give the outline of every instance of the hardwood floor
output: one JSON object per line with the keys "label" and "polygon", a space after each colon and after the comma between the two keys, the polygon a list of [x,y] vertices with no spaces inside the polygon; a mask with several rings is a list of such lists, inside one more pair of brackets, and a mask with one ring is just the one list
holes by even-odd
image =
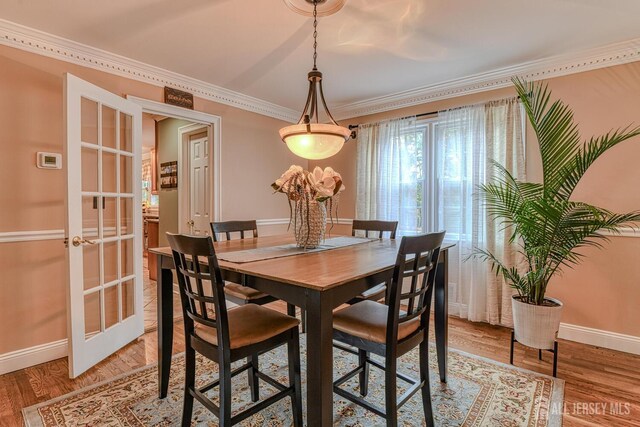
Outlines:
{"label": "hardwood floor", "polygon": [[[564,426],[640,426],[640,357],[628,354],[561,340],[558,370],[558,376],[566,381],[565,392]],[[0,376],[0,427],[22,426],[21,409],[110,378],[114,376],[157,361],[156,332],[149,332],[96,366],[87,373],[74,380],[68,378],[67,358],[57,360]],[[508,364],[510,329],[450,318],[449,338],[451,347]],[[538,361],[537,351],[516,344],[514,362],[517,367],[550,374],[552,357],[550,353],[544,354],[543,361]],[[184,351],[184,337],[180,320],[175,326],[174,353]],[[275,302],[270,306],[284,312],[286,308],[283,302]]]}

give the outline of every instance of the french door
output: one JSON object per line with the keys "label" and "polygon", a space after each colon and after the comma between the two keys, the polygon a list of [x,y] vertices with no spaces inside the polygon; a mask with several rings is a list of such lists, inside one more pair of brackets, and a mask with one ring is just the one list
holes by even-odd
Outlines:
{"label": "french door", "polygon": [[141,174],[141,108],[132,102],[66,73],[64,90],[66,139],[65,152],[67,175],[67,222],[66,227],[68,263],[68,314],[69,370],[71,378],[75,378],[100,361],[142,334],[144,330],[142,257]]}

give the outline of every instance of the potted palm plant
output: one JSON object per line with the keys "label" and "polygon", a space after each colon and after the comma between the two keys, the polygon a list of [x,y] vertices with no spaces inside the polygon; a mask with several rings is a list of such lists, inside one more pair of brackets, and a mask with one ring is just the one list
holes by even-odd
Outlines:
{"label": "potted palm plant", "polygon": [[570,108],[559,100],[551,101],[551,94],[546,84],[514,78],[513,82],[538,141],[542,162],[543,178],[541,183],[520,181],[501,165],[494,162],[495,179],[478,187],[488,214],[509,233],[511,246],[520,254],[522,262],[517,265],[506,265],[490,251],[478,248],[471,254],[491,263],[493,271],[517,291],[512,300],[515,339],[522,344],[539,349],[552,349],[559,327],[562,302],[546,297],[548,283],[565,268],[571,268],[581,261],[582,256],[578,250],[584,247],[600,247],[607,237],[599,232],[619,233],[622,226],[635,227],[640,220],[640,211],[619,214],[587,203],[573,200],[572,195],[581,178],[599,157],[618,144],[640,134],[640,127],[626,127],[582,142]]}

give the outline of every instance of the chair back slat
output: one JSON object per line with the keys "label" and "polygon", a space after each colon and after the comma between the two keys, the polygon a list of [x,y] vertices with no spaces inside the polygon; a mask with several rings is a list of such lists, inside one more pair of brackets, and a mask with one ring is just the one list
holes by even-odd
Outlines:
{"label": "chair back slat", "polygon": [[167,238],[171,247],[177,275],[185,323],[185,332],[186,336],[193,334],[196,323],[215,328],[219,345],[229,347],[229,337],[226,302],[224,294],[224,284],[211,238],[207,237],[191,236],[167,233]]}
{"label": "chair back slat", "polygon": [[224,235],[228,241],[232,239],[231,233],[239,232],[241,240],[245,238],[245,231],[251,231],[254,238],[258,237],[257,224],[256,220],[248,220],[244,221],[236,221],[214,222],[210,223],[214,242],[218,242],[218,235]]}
{"label": "chair back slat", "polygon": [[397,221],[366,220],[365,220],[353,220],[352,231],[352,236],[356,236],[356,231],[363,231],[366,238],[369,238],[371,232],[375,237],[377,232],[377,238],[383,238],[383,233],[388,231],[390,239],[395,239],[398,225]]}
{"label": "chair back slat", "polygon": [[[417,236],[403,236],[399,249],[388,295],[389,315],[387,326],[387,341],[397,339],[398,325],[412,320],[421,317],[421,328],[428,327],[428,317],[440,250],[445,233],[445,231]],[[405,293],[404,288],[408,283],[408,288]]]}

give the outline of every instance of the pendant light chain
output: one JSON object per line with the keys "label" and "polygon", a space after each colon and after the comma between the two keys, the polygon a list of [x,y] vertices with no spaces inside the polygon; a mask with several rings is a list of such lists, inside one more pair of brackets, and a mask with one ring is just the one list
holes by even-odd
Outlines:
{"label": "pendant light chain", "polygon": [[314,29],[313,35],[314,41],[314,46],[313,44],[314,49],[313,60],[313,70],[317,70],[316,62],[317,60],[317,22],[318,24],[317,17],[317,0],[314,0],[313,5],[314,3],[314,8],[313,13],[314,21],[313,25]]}

